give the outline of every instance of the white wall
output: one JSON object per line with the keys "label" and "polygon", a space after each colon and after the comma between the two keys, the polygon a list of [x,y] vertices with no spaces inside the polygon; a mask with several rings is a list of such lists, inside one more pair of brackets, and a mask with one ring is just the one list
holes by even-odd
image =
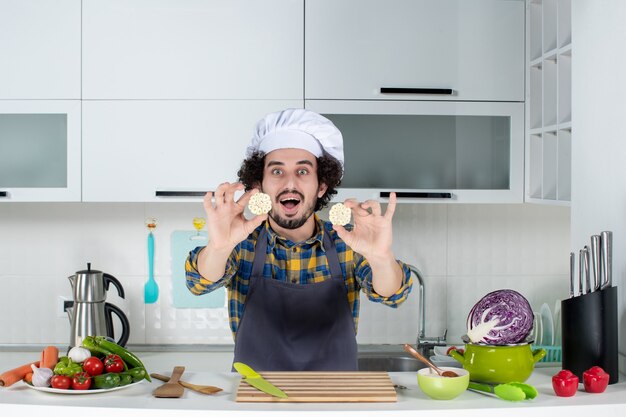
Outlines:
{"label": "white wall", "polygon": [[626,43],[626,3],[622,0],[573,0],[572,5],[572,40],[574,52],[572,58],[572,188],[571,221],[571,248],[576,251],[589,242],[589,236],[604,230],[613,230],[614,248],[614,261],[613,265],[614,283],[618,288],[618,297],[620,369],[625,370],[626,338],[625,326],[626,314],[625,296],[626,270],[626,109],[624,102],[626,95],[626,54],[624,50]]}
{"label": "white wall", "polygon": [[[119,299],[112,290],[107,300],[119,306],[128,314],[131,324],[131,344],[181,343],[232,344],[226,309],[174,309],[171,305],[170,233],[175,230],[192,230],[191,218],[203,215],[201,203],[131,204],[59,203],[45,204],[23,203],[0,204],[0,344],[65,343],[69,340],[69,319],[58,312],[59,296],[71,297],[68,276],[92,263],[92,267],[112,274],[121,281],[126,291],[126,300]],[[402,205],[398,206],[394,220],[394,249],[397,257],[418,267],[425,275],[427,306],[427,336],[441,335],[448,327],[449,340],[458,342],[465,329],[465,320],[470,307],[487,292],[501,288],[513,288],[525,294],[537,311],[544,301],[552,307],[557,299],[566,298],[568,289],[569,208],[534,205]],[[417,334],[417,287],[406,303],[395,311],[363,300],[358,339],[360,343],[393,343],[414,342]],[[159,302],[147,306],[143,304],[143,288],[147,274],[146,228],[143,221],[148,217],[157,217],[158,226],[155,232],[156,252],[156,278],[162,291]]]}

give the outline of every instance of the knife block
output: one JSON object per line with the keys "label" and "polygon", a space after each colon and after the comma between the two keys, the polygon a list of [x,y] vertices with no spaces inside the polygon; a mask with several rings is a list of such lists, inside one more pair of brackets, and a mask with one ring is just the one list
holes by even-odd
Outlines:
{"label": "knife block", "polygon": [[617,287],[611,287],[561,301],[562,339],[562,369],[569,370],[579,377],[581,384],[583,372],[593,366],[600,366],[610,375],[609,384],[617,383],[619,375],[618,366],[618,338]]}

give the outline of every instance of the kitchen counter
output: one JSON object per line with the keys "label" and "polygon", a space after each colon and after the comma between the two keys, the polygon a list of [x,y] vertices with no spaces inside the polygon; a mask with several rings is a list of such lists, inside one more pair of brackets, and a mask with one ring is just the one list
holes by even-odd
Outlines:
{"label": "kitchen counter", "polygon": [[[464,417],[475,416],[517,416],[533,414],[557,416],[587,416],[591,413],[610,413],[620,415],[626,414],[626,383],[621,375],[619,383],[610,385],[603,394],[587,394],[582,388],[582,383],[575,397],[563,398],[554,395],[549,378],[561,368],[555,367],[538,367],[528,381],[538,389],[539,396],[533,400],[513,403],[504,401],[488,395],[467,391],[452,401],[437,401],[429,398],[418,388],[415,373],[409,372],[390,373],[392,382],[407,389],[398,389],[398,401],[394,403],[238,403],[234,401],[240,377],[228,371],[206,371],[211,366],[230,368],[232,353],[227,349],[223,351],[205,352],[136,352],[146,365],[149,371],[169,375],[174,365],[184,365],[186,369],[183,379],[192,383],[220,386],[224,391],[211,396],[186,390],[181,399],[156,399],[150,394],[154,388],[161,385],[161,381],[145,382],[120,390],[89,395],[62,395],[35,391],[20,382],[8,388],[0,388],[0,415],[16,415],[41,411],[47,416],[65,416],[80,413],[91,417],[104,416],[171,416],[174,412],[179,417],[202,415],[223,416],[249,416],[251,412],[258,416],[282,414],[289,415],[295,412],[302,412],[309,416],[317,415],[332,416],[381,416],[385,415],[402,416],[453,416],[462,412]],[[3,371],[32,360],[33,352],[1,352],[0,367]]]}

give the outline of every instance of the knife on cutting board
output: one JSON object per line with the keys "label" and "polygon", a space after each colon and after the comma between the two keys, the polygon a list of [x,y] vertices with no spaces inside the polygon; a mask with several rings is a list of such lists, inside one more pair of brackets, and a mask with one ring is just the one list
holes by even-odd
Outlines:
{"label": "knife on cutting board", "polygon": [[238,373],[244,377],[244,381],[253,387],[263,392],[271,395],[276,397],[285,399],[289,397],[280,389],[264,379],[264,378],[251,368],[247,365],[240,362],[234,362],[233,366]]}

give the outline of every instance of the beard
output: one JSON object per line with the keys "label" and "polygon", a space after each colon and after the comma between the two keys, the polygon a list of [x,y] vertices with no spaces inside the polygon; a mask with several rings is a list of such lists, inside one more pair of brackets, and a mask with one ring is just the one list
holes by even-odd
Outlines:
{"label": "beard", "polygon": [[300,217],[291,219],[282,217],[276,213],[275,213],[273,209],[270,211],[269,216],[271,218],[276,222],[278,226],[282,227],[282,228],[291,230],[296,229],[304,225],[314,212],[313,207],[309,207],[305,213]]}
{"label": "beard", "polygon": [[285,229],[293,230],[298,228],[305,224],[308,219],[313,215],[314,211],[314,205],[309,205],[308,208],[305,204],[305,200],[304,195],[296,191],[287,190],[279,194],[276,198],[276,204],[280,204],[279,200],[281,195],[291,191],[296,193],[300,195],[300,203],[305,207],[305,211],[300,217],[296,218],[289,218],[281,217],[273,207],[268,215],[279,226]]}

